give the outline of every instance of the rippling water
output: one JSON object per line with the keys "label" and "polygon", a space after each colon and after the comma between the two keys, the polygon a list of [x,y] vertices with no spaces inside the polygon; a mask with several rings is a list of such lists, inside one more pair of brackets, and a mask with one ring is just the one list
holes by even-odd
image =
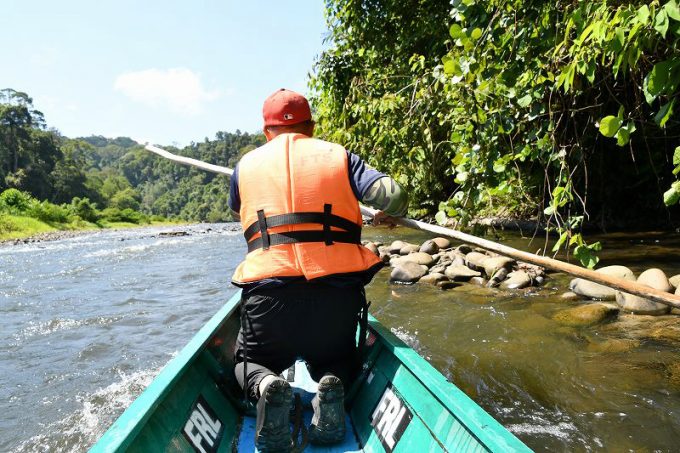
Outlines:
{"label": "rippling water", "polygon": [[[235,292],[228,280],[246,250],[240,234],[228,225],[191,227],[189,237],[158,237],[159,228],[97,233],[59,241],[0,248],[0,451],[81,451],[88,448],[210,316]],[[432,287],[389,285],[385,269],[367,289],[376,316],[531,447],[540,451],[580,451],[676,450],[680,440],[680,389],[668,380],[668,365],[680,362],[677,347],[648,341],[623,352],[597,352],[593,345],[630,336],[618,323],[587,329],[560,328],[550,317],[568,304],[556,297],[567,286],[568,278],[556,276],[541,290],[502,292],[469,286],[443,292]],[[604,264],[630,264],[636,271],[662,260],[664,270],[680,273],[680,263],[662,259],[672,253],[667,244],[610,237]],[[368,231],[366,236],[386,241],[406,235],[416,242],[426,236],[407,232]],[[515,240],[513,245],[533,249],[525,241]]]}
{"label": "rippling water", "polygon": [[228,280],[243,252],[242,235],[227,228],[193,227],[191,236],[167,238],[157,237],[162,228],[99,233],[65,240],[0,248],[0,398],[3,408],[0,418],[0,451],[78,451],[89,447],[97,438],[196,331],[235,291]]}

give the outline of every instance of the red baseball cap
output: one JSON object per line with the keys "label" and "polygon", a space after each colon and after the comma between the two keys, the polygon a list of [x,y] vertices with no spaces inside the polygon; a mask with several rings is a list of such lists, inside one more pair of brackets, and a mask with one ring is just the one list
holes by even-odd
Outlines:
{"label": "red baseball cap", "polygon": [[264,126],[274,126],[291,125],[303,122],[311,119],[311,111],[307,99],[302,95],[293,91],[282,88],[268,97],[265,101],[263,107]]}

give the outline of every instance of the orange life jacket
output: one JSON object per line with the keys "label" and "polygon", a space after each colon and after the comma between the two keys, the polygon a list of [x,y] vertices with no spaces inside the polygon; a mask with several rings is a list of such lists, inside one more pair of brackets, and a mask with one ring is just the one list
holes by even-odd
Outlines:
{"label": "orange life jacket", "polygon": [[350,185],[347,153],[342,146],[297,134],[282,134],[261,147],[246,154],[239,163],[238,184],[241,202],[240,217],[248,247],[246,258],[237,268],[232,279],[235,284],[252,282],[268,278],[302,276],[309,280],[333,274],[355,273],[379,269],[383,264],[373,253],[360,244],[362,220],[357,200]]}

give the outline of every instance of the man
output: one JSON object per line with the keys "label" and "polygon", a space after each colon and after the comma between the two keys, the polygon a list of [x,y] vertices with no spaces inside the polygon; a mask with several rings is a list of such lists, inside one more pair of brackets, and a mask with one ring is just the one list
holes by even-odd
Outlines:
{"label": "man", "polygon": [[331,444],[343,440],[345,434],[344,387],[350,384],[357,370],[356,327],[359,313],[366,305],[363,288],[384,264],[360,243],[362,221],[358,200],[381,210],[378,219],[404,215],[409,204],[406,194],[397,182],[366,165],[362,160],[339,145],[312,138],[314,127],[308,102],[302,95],[282,88],[270,96],[263,105],[264,130],[268,143],[246,154],[238,164],[231,179],[229,206],[240,217],[248,247],[246,258],[235,271],[232,282],[243,289],[242,323],[237,342],[235,375],[250,399],[257,400],[256,445],[260,451],[288,451],[291,447],[289,416],[292,394],[288,382],[277,376],[300,358],[306,361],[311,377],[319,382],[319,390],[313,401],[314,414],[309,431],[309,442],[317,444]]}

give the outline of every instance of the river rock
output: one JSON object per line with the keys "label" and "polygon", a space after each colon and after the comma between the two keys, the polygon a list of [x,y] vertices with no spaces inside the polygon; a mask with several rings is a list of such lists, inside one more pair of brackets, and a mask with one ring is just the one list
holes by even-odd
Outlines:
{"label": "river rock", "polygon": [[[657,315],[667,314],[670,310],[669,306],[646,299],[641,297],[618,291],[616,293],[616,300],[618,304],[623,310],[632,312],[636,314]],[[653,268],[645,271],[638,277],[637,282],[659,290],[668,292],[672,291],[672,287],[663,271],[659,269]]]}
{"label": "river rock", "polygon": [[[583,279],[577,278],[570,281],[570,290],[575,293],[591,299],[604,300],[614,300],[616,297],[617,290],[595,283]],[[596,270],[596,272],[615,277],[631,281],[635,281],[635,275],[631,270],[624,266],[613,265],[615,266],[607,266]]]}
{"label": "river rock", "polygon": [[517,268],[524,271],[534,279],[539,276],[545,276],[545,268],[540,266],[524,262],[519,261],[517,264]]}
{"label": "river rock", "polygon": [[446,249],[450,247],[451,243],[449,239],[441,237],[438,237],[431,240],[440,248],[438,249]]}
{"label": "river rock", "polygon": [[407,255],[411,253],[416,252],[419,250],[419,246],[414,244],[407,243],[397,252],[401,255]]}
{"label": "river rock", "polygon": [[591,352],[612,353],[628,352],[640,346],[641,342],[635,339],[610,339],[597,343],[592,343],[588,345],[587,350]]}
{"label": "river rock", "polygon": [[553,316],[554,320],[563,325],[574,327],[583,327],[592,326],[604,322],[613,318],[618,314],[619,310],[609,305],[600,303],[590,303],[560,311]]}
{"label": "river rock", "polygon": [[487,276],[493,276],[498,270],[502,268],[509,269],[515,264],[515,260],[510,258],[500,256],[502,257],[498,257],[488,258],[483,261],[484,270]]}
{"label": "river rock", "polygon": [[531,282],[530,276],[524,271],[515,271],[508,274],[508,279],[502,282],[501,285],[503,288],[512,289],[521,289],[530,286]]}
{"label": "river rock", "polygon": [[465,265],[465,255],[464,255],[459,252],[454,250],[447,253],[446,256],[450,261],[452,263],[460,264],[461,265]]}
{"label": "river rock", "polygon": [[448,266],[451,264],[449,263],[441,263],[441,262],[437,264],[430,268],[430,273],[439,273],[443,274]]}
{"label": "river rock", "polygon": [[478,277],[472,277],[469,281],[470,284],[472,284],[480,286],[484,286],[487,284],[487,280],[484,278],[480,276]]}
{"label": "river rock", "polygon": [[429,254],[420,252],[417,252],[406,255],[400,257],[395,260],[395,264],[399,263],[408,262],[414,262],[420,265],[431,266],[434,262],[433,258]]}
{"label": "river rock", "polygon": [[176,237],[189,236],[189,233],[186,231],[171,231],[167,232],[161,232],[157,235],[160,237]]}
{"label": "river rock", "polygon": [[672,286],[677,289],[679,286],[680,288],[680,273],[669,278],[669,281]]}
{"label": "river rock", "polygon": [[456,251],[463,255],[467,255],[468,253],[472,252],[472,247],[466,244],[462,244],[456,248]]}
{"label": "river rock", "polygon": [[462,285],[462,283],[448,280],[443,280],[438,282],[437,282],[436,286],[441,289],[443,290],[447,290],[452,289],[458,287]]}
{"label": "river rock", "polygon": [[369,242],[364,246],[373,253],[378,256],[380,256],[380,253],[377,246],[373,243],[371,242]]}
{"label": "river rock", "polygon": [[680,331],[676,328],[670,328],[661,328],[651,331],[647,337],[648,338],[673,345],[677,347],[680,343]]}
{"label": "river rock", "polygon": [[439,246],[432,240],[427,240],[420,246],[419,251],[425,253],[432,255],[433,254],[437,253],[439,250]]}
{"label": "river rock", "polygon": [[392,254],[397,254],[400,252],[401,248],[405,246],[406,245],[403,241],[397,240],[396,239],[389,247],[389,252]]}
{"label": "river rock", "polygon": [[562,299],[568,301],[580,300],[583,296],[580,295],[570,291],[564,293],[559,297]]}
{"label": "river rock", "polygon": [[473,270],[465,266],[457,264],[451,264],[445,271],[445,275],[450,279],[454,281],[468,281],[473,277],[477,277],[482,276],[480,272]]}
{"label": "river rock", "polygon": [[429,273],[421,278],[419,281],[421,283],[428,283],[434,285],[436,285],[438,282],[448,280],[448,279],[444,274],[440,273]]}
{"label": "river rock", "polygon": [[673,287],[673,288],[677,289],[680,288],[680,274],[677,274],[668,279],[668,280]]}
{"label": "river rock", "polygon": [[487,255],[477,252],[471,252],[465,255],[465,264],[471,269],[476,271],[480,271],[484,270],[484,261],[488,259]]}
{"label": "river rock", "polygon": [[504,281],[508,275],[508,269],[501,267],[492,275],[488,282],[487,286],[490,287],[496,287],[500,285],[500,283]]}
{"label": "river rock", "polygon": [[389,279],[393,282],[409,283],[413,283],[417,281],[427,273],[427,267],[410,261],[401,262],[393,268]]}
{"label": "river rock", "polygon": [[680,362],[676,362],[666,366],[667,372],[670,383],[676,388],[680,388]]}

